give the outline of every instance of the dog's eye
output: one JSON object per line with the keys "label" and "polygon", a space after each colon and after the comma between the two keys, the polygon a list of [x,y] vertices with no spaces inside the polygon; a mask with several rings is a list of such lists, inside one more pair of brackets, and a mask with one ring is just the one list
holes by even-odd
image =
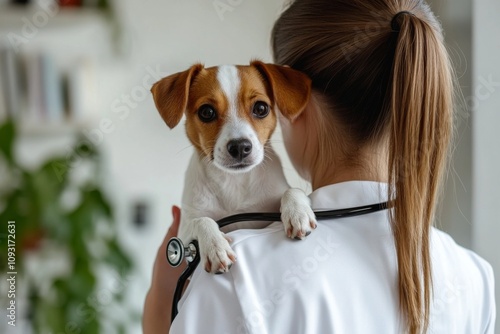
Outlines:
{"label": "dog's eye", "polygon": [[269,113],[269,107],[265,102],[259,101],[254,104],[253,110],[252,112],[255,117],[260,118],[265,118]]}
{"label": "dog's eye", "polygon": [[199,108],[198,112],[198,116],[202,122],[208,123],[209,122],[214,121],[217,116],[215,109],[212,106],[208,105],[203,105]]}

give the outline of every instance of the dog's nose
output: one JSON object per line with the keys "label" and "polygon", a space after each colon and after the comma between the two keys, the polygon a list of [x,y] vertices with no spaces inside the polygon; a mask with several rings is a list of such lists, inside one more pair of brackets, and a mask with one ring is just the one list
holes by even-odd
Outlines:
{"label": "dog's nose", "polygon": [[230,155],[234,158],[241,160],[248,156],[251,153],[252,149],[252,145],[250,141],[246,139],[235,139],[237,140],[233,140],[229,141],[227,145],[227,149]]}

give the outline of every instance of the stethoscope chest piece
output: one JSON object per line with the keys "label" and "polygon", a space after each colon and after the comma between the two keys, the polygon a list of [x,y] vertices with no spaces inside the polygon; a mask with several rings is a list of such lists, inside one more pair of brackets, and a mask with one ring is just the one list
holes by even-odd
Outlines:
{"label": "stethoscope chest piece", "polygon": [[170,265],[174,267],[178,267],[183,261],[185,257],[188,262],[192,262],[195,258],[197,254],[197,246],[193,243],[189,243],[187,247],[185,247],[180,239],[176,237],[172,237],[168,242],[166,251],[167,259]]}

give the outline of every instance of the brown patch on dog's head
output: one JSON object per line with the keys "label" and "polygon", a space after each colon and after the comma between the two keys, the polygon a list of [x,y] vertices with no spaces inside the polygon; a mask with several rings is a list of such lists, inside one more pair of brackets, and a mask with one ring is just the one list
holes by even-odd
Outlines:
{"label": "brown patch on dog's head", "polygon": [[[272,91],[258,70],[252,66],[238,66],[241,79],[241,85],[238,102],[239,102],[238,113],[238,117],[247,121],[249,125],[251,125],[257,135],[261,144],[265,145],[270,138],[276,127],[277,121],[276,115],[274,111],[273,102]],[[262,102],[269,107],[269,114],[263,118],[256,117],[253,112],[256,104]]]}
{"label": "brown patch on dog's head", "polygon": [[288,67],[271,64],[266,64],[257,60],[251,62],[251,66],[255,67],[259,71],[269,84],[274,101],[283,115],[292,121],[296,119],[305,109],[310,98],[311,92],[311,81],[308,76],[301,72]]}
{"label": "brown patch on dog's head", "polygon": [[174,74],[164,78],[154,84],[151,89],[156,107],[166,124],[172,129],[178,124],[187,105],[191,83],[194,78],[203,68],[203,64],[195,64],[185,71]]}
{"label": "brown patch on dog's head", "polygon": [[[186,129],[188,137],[197,150],[205,156],[213,158],[213,148],[226,118],[225,114],[228,108],[228,104],[217,80],[217,67],[213,67],[202,70],[192,83],[190,91],[190,97],[186,111]],[[212,122],[203,122],[200,118],[198,114],[200,110],[204,106],[212,106],[217,115]]]}

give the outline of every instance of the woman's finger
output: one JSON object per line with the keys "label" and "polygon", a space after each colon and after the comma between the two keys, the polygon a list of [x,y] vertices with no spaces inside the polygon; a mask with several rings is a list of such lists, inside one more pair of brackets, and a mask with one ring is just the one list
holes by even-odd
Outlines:
{"label": "woman's finger", "polygon": [[181,212],[179,207],[174,205],[173,207],[172,205],[172,213],[173,221],[167,233],[167,237],[169,238],[177,236],[180,223]]}

